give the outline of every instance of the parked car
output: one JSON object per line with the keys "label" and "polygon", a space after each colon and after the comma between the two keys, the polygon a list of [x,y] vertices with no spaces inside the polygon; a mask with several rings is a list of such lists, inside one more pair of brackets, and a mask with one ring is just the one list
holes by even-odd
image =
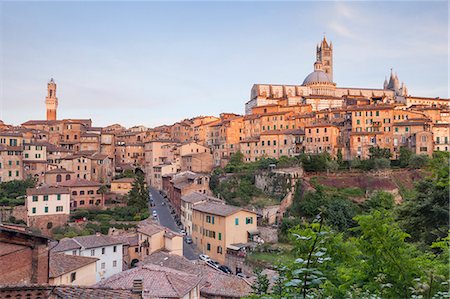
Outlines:
{"label": "parked car", "polygon": [[154,210],[153,209],[152,216],[156,218],[157,216],[157,212]]}
{"label": "parked car", "polygon": [[236,275],[241,278],[250,278],[248,276],[241,272],[239,273],[236,274]]}
{"label": "parked car", "polygon": [[221,265],[217,268],[223,272],[228,274],[232,274],[232,273],[231,269],[224,265]]}
{"label": "parked car", "polygon": [[199,257],[199,259],[206,262],[211,260],[209,256],[204,254],[200,254]]}
{"label": "parked car", "polygon": [[220,265],[218,262],[212,260],[208,260],[210,261],[207,261],[207,265],[208,264],[217,269],[219,269]]}
{"label": "parked car", "polygon": [[185,242],[188,244],[192,244],[193,242],[191,237],[187,236],[185,238]]}
{"label": "parked car", "polygon": [[180,232],[180,234],[182,234],[184,236],[188,235],[187,234],[185,230],[183,228]]}

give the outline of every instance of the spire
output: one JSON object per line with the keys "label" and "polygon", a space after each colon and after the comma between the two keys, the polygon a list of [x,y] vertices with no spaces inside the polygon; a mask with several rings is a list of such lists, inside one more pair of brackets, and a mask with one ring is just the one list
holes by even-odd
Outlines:
{"label": "spire", "polygon": [[387,89],[388,85],[387,76],[385,76],[385,78],[383,86],[384,89]]}

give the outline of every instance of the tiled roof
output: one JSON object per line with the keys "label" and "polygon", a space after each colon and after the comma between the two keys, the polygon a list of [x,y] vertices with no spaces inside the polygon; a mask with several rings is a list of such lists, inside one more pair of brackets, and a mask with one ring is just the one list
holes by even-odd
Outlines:
{"label": "tiled roof", "polygon": [[28,249],[28,247],[24,245],[19,245],[6,243],[2,243],[0,247],[0,257],[6,255],[19,251]]}
{"label": "tiled roof", "polygon": [[68,188],[61,187],[57,187],[49,186],[49,187],[29,188],[27,190],[27,195],[42,195],[61,194],[69,194],[70,192]]}
{"label": "tiled roof", "polygon": [[192,210],[195,210],[206,213],[222,216],[228,216],[233,214],[242,210],[242,208],[225,204],[218,203],[214,202],[206,202],[195,205]]}
{"label": "tiled roof", "polygon": [[76,179],[73,179],[60,183],[61,186],[68,187],[91,187],[101,186],[101,184],[97,182],[87,180],[78,178],[74,178]]}
{"label": "tiled roof", "polygon": [[69,255],[62,253],[54,253],[50,255],[50,262],[49,277],[54,278],[58,277],[64,274],[75,270],[90,264],[94,263],[99,259],[95,258],[82,256],[73,255]]}
{"label": "tiled roof", "polygon": [[132,289],[134,279],[142,279],[143,284],[144,296],[150,298],[182,298],[198,285],[202,279],[196,275],[189,274],[169,268],[149,264],[143,266],[131,269],[117,274],[103,280],[96,284],[95,286],[102,287],[106,287],[114,289]]}
{"label": "tiled roof", "polygon": [[132,246],[138,246],[138,237],[136,233],[131,233],[133,234],[126,234],[114,236],[111,237],[114,238],[121,242],[125,245]]}
{"label": "tiled roof", "polygon": [[76,242],[72,239],[68,238],[63,238],[56,244],[56,242],[52,242],[49,247],[51,248],[51,252],[62,252],[71,250],[80,249],[81,247],[81,245]]}
{"label": "tiled roof", "polygon": [[116,179],[111,182],[115,183],[132,183],[134,182],[134,178],[119,178],[121,179]]}
{"label": "tiled roof", "polygon": [[[26,285],[24,286],[5,286],[0,289],[0,298],[15,298],[16,293],[26,293],[28,298],[43,298],[66,299],[137,299],[142,298],[141,294],[132,292],[131,290],[114,290],[107,288],[98,288],[79,286],[59,286],[37,285]],[[5,297],[9,295],[10,297]]]}
{"label": "tiled roof", "polygon": [[67,170],[64,168],[54,168],[56,169],[49,170],[44,173],[46,174],[61,173],[75,173],[72,171]]}
{"label": "tiled roof", "polygon": [[139,222],[137,230],[138,232],[151,236],[162,231],[165,231],[165,228],[153,222],[148,220],[144,220],[144,221]]}
{"label": "tiled roof", "polygon": [[193,192],[181,197],[181,200],[185,202],[192,203],[197,203],[203,201],[211,200],[218,201],[222,201],[218,198],[210,196],[197,192]]}
{"label": "tiled roof", "polygon": [[252,290],[249,284],[242,279],[234,275],[229,275],[216,270],[201,262],[194,262],[180,256],[161,251],[152,254],[144,259],[143,264],[152,264],[170,268],[187,273],[200,276],[202,279],[200,285],[200,291],[201,295],[206,297],[215,296],[221,296],[230,298],[238,298],[245,297],[251,294]]}
{"label": "tiled roof", "polygon": [[105,246],[109,246],[118,244],[122,244],[122,242],[110,236],[100,235],[91,235],[87,236],[84,236],[74,237],[73,240],[78,243],[83,247],[87,249]]}

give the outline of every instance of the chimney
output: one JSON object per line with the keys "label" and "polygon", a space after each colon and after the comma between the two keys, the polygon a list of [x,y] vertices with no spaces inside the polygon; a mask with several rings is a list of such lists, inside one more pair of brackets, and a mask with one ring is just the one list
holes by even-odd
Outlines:
{"label": "chimney", "polygon": [[139,279],[134,279],[133,281],[133,285],[132,292],[135,293],[142,293],[143,291],[143,280],[138,278]]}

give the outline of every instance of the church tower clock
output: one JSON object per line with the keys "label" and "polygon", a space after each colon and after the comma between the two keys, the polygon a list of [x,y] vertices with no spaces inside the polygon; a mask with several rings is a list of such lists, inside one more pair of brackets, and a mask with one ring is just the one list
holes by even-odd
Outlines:
{"label": "church tower clock", "polygon": [[56,115],[58,103],[58,100],[56,96],[56,84],[53,79],[52,77],[47,87],[48,91],[48,92],[45,103],[46,105],[46,118],[48,121],[51,120],[56,120]]}

